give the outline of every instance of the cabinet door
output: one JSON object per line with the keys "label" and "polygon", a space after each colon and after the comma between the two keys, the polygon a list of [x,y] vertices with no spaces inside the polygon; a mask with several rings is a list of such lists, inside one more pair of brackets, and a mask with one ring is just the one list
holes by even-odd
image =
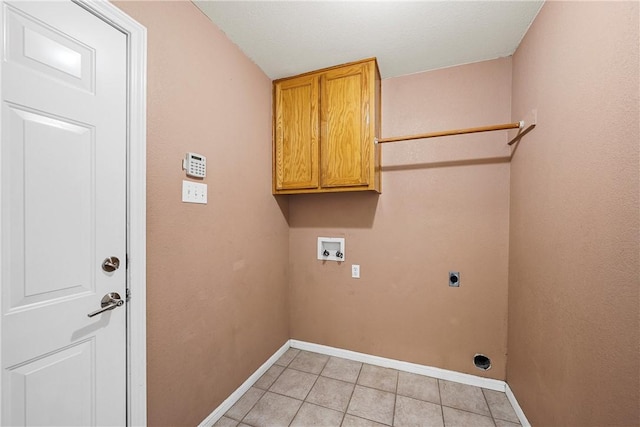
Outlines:
{"label": "cabinet door", "polygon": [[372,164],[373,129],[369,119],[374,119],[372,112],[373,94],[371,90],[373,74],[371,63],[362,63],[327,71],[321,77],[321,187],[368,186]]}
{"label": "cabinet door", "polygon": [[284,190],[314,188],[318,188],[318,176],[319,156],[318,152],[319,112],[318,104],[319,98],[319,91],[318,75],[295,78],[276,83],[274,96],[275,101],[274,156],[274,190]]}

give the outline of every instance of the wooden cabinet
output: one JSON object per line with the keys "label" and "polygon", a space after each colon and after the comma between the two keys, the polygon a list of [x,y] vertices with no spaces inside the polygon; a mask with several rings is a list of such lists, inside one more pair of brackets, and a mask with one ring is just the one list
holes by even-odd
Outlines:
{"label": "wooden cabinet", "polygon": [[373,140],[379,135],[380,113],[380,78],[375,58],[274,81],[273,170],[273,194],[315,193],[349,191],[380,191],[380,148]]}

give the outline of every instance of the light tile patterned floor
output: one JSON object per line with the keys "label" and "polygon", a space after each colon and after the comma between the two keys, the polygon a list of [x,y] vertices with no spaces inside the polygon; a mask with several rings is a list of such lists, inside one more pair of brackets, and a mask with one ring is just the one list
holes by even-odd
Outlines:
{"label": "light tile patterned floor", "polygon": [[513,427],[520,426],[517,416],[504,393],[432,378],[295,349],[289,349],[214,426],[245,426],[260,427],[293,426],[353,427],[362,426],[436,426],[457,427],[470,426]]}

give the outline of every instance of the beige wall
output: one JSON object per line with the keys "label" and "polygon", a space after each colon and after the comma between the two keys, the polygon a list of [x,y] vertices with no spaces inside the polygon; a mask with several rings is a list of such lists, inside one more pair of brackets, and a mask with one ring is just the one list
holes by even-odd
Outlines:
{"label": "beige wall", "polygon": [[639,267],[639,119],[638,2],[602,3],[580,2],[548,2],[542,9],[513,58],[513,118],[519,117],[532,108],[538,109],[538,127],[519,144],[511,165],[511,209],[509,287],[509,358],[507,379],[530,421],[536,426],[640,426]]}
{"label": "beige wall", "polygon": [[[148,159],[147,163],[148,279],[148,425],[196,426],[288,339],[286,267],[288,246],[288,226],[281,210],[271,194],[271,81],[249,60],[190,2],[154,2],[122,2],[117,5],[148,29]],[[207,178],[209,203],[205,206],[181,203],[181,183],[185,177],[180,160],[188,150],[207,155]]]}
{"label": "beige wall", "polygon": [[[148,425],[197,425],[289,337],[452,370],[508,380],[533,425],[639,424],[638,405],[638,285],[638,3],[547,3],[512,61],[508,58],[383,80],[383,137],[519,120],[530,108],[538,108],[539,126],[521,142],[510,166],[505,132],[389,144],[383,147],[383,194],[296,195],[274,199],[270,194],[271,82],[191,2],[118,2],[119,7],[147,27],[149,39],[148,134]],[[209,205],[203,206],[180,203],[181,159],[187,150],[208,156]],[[347,261],[342,264],[315,260],[317,236],[345,236]],[[494,367],[484,374],[470,362],[477,351],[491,356]],[[462,272],[462,287],[448,288],[446,275],[451,269]],[[509,282],[509,365],[507,370],[507,278]],[[360,264],[362,279],[350,279],[350,264]]]}
{"label": "beige wall", "polygon": [[[290,245],[289,268],[291,337],[296,339],[463,372],[504,379],[506,358],[509,173],[506,133],[500,132],[383,145],[383,194],[334,194],[290,196]],[[511,82],[511,62],[509,58],[384,80],[382,84],[383,115],[383,137],[447,129],[509,122],[510,116]],[[317,236],[346,237],[346,263],[323,262],[316,259]],[[485,373],[472,366],[472,357],[478,352],[490,355],[495,366]],[[460,270],[462,287],[448,288],[449,270]],[[351,279],[351,264],[361,265],[361,279]]]}

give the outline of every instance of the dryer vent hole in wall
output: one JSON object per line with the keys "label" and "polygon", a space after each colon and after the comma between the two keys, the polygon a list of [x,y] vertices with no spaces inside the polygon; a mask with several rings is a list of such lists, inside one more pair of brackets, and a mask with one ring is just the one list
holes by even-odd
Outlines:
{"label": "dryer vent hole in wall", "polygon": [[476,354],[473,359],[474,365],[479,369],[485,371],[490,369],[491,367],[491,360],[486,356],[482,354]]}

